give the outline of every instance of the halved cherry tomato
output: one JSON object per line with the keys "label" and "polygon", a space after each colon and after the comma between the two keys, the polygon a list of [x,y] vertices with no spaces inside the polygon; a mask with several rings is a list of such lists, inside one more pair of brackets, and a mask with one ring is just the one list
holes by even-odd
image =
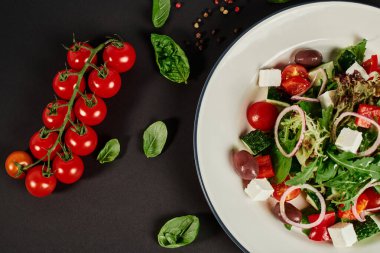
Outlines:
{"label": "halved cherry tomato", "polygon": [[[368,205],[369,199],[366,194],[364,194],[364,193],[360,195],[357,201],[357,211],[359,214],[366,209],[367,205]],[[338,209],[338,217],[342,219],[352,220],[356,220],[355,216],[353,214],[351,209],[344,211],[343,211],[340,209]],[[340,208],[343,208],[343,205],[339,205]]]}
{"label": "halved cherry tomato", "polygon": [[25,177],[25,173],[19,170],[18,164],[22,166],[27,166],[33,163],[32,157],[27,153],[23,151],[15,151],[8,155],[8,156],[5,162],[5,167],[7,174],[13,178],[17,179],[21,179]]}
{"label": "halved cherry tomato", "polygon": [[107,66],[108,67],[112,68],[120,73],[125,72],[131,69],[133,66],[135,62],[136,58],[136,53],[134,47],[130,44],[126,42],[116,42],[110,44],[104,49],[103,54],[103,59]]}
{"label": "halved cherry tomato", "polygon": [[293,77],[297,77],[297,76],[301,77],[305,79],[308,79],[308,72],[305,67],[302,66],[297,64],[289,64],[291,65],[287,65],[283,70],[281,76],[282,74],[282,81],[288,80],[289,79]]}
{"label": "halved cherry tomato", "polygon": [[[373,119],[379,123],[380,123],[380,107],[375,105],[360,104],[358,109],[357,113],[366,117]],[[356,118],[355,123],[358,126],[365,128],[369,128],[371,127],[371,123],[367,121],[362,119]]]}
{"label": "halved cherry tomato", "polygon": [[307,89],[308,89],[311,84],[308,80],[300,76],[294,76],[296,77],[291,77],[287,79],[283,79],[281,85],[284,90],[290,95],[297,95],[303,92]]}
{"label": "halved cherry tomato", "polygon": [[32,168],[28,170],[25,181],[25,184],[27,189],[30,194],[36,197],[44,197],[50,195],[54,190],[56,186],[56,181],[57,181],[54,175],[46,176],[43,175],[42,170],[46,168],[44,168],[40,165]]}
{"label": "halved cherry tomato", "polygon": [[247,111],[247,119],[250,125],[254,128],[263,131],[269,131],[273,129],[278,115],[278,110],[273,104],[266,102],[262,101],[251,104],[248,108]]}
{"label": "halved cherry tomato", "polygon": [[365,189],[364,193],[368,198],[368,202],[366,208],[367,209],[371,209],[380,207],[380,195],[374,188],[370,188],[366,190]]}
{"label": "halved cherry tomato", "polygon": [[97,133],[90,127],[88,126],[79,126],[80,130],[78,132],[76,128],[72,126],[66,131],[65,136],[65,143],[72,152],[72,153],[76,154],[80,156],[85,156],[91,154],[95,149],[97,145],[98,141]]}
{"label": "halved cherry tomato", "polygon": [[[70,67],[75,70],[80,71],[88,60],[90,56],[91,52],[89,49],[92,49],[92,46],[87,43],[81,42],[75,42],[69,49],[67,53],[67,61]],[[94,55],[91,62],[92,64],[96,65],[97,61],[97,55]]]}
{"label": "halved cherry tomato", "polygon": [[60,156],[56,156],[53,162],[52,168],[55,176],[57,179],[59,181],[66,184],[71,184],[79,180],[83,174],[84,170],[84,165],[81,158],[78,156],[73,154],[69,159],[65,159],[64,155]]}
{"label": "halved cherry tomato", "polygon": [[[46,156],[48,151],[54,144],[57,140],[58,139],[58,135],[56,132],[44,133],[44,130],[35,133],[31,138],[29,142],[29,146],[30,150],[34,157],[38,159],[42,159],[43,161],[47,161],[48,157]],[[56,146],[50,155],[50,159],[54,158],[57,152],[61,151],[61,147],[60,145],[56,145]]]}
{"label": "halved cherry tomato", "polygon": [[378,71],[379,68],[378,63],[378,59],[377,55],[372,55],[370,59],[367,60],[362,63],[363,68],[365,69],[368,74],[372,73],[370,72]]}
{"label": "halved cherry tomato", "polygon": [[[57,95],[59,97],[63,99],[68,100],[72,97],[74,89],[76,85],[78,80],[78,76],[76,75],[74,70],[64,70],[57,73],[53,80],[53,87],[54,91]],[[80,83],[79,89],[82,93],[85,89],[85,82],[83,78],[82,79]],[[76,98],[79,94],[77,92]]]}
{"label": "halved cherry tomato", "polygon": [[[45,108],[42,115],[42,119],[45,126],[49,129],[56,129],[60,128],[63,123],[67,113],[68,109],[67,105],[67,101],[62,100],[58,100],[48,104]],[[70,118],[72,122],[76,119],[75,118],[74,113],[72,112],[71,111]],[[66,124],[66,129],[69,125],[70,124]]]}
{"label": "halved cherry tomato", "polygon": [[[290,186],[289,186],[285,184],[288,179],[289,181],[289,177],[287,177],[285,181],[279,184],[272,184],[272,186],[274,190],[273,197],[279,201],[284,193]],[[286,198],[286,201],[289,201],[295,198],[301,193],[301,189],[296,189],[295,191],[294,189],[291,193],[290,192]]]}
{"label": "halved cherry tomato", "polygon": [[257,178],[270,178],[274,176],[275,175],[274,172],[272,164],[270,155],[265,155],[263,156],[256,156],[255,158],[258,164],[259,168],[259,172]]}
{"label": "halved cherry tomato", "polygon": [[93,94],[86,94],[85,97],[81,97],[76,100],[74,107],[74,111],[76,116],[78,120],[80,120],[83,124],[92,126],[100,124],[105,118],[107,113],[107,108],[105,102],[100,97],[96,96]]}
{"label": "halved cherry tomato", "polygon": [[90,73],[88,80],[88,85],[92,92],[96,95],[103,98],[109,98],[117,94],[121,87],[121,79],[120,74],[116,71],[112,69],[106,69],[100,66],[99,71],[95,69]]}

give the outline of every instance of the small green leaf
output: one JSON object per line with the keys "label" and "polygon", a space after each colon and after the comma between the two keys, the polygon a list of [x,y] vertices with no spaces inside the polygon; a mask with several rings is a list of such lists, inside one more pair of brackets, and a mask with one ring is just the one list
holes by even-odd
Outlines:
{"label": "small green leaf", "polygon": [[282,154],[275,145],[274,145],[271,151],[271,156],[273,164],[273,167],[275,171],[275,180],[277,184],[279,184],[283,182],[289,174],[292,164],[292,158],[288,158],[282,155]]}
{"label": "small green leaf", "polygon": [[314,172],[318,167],[319,163],[323,160],[320,158],[318,158],[316,159],[308,165],[306,167],[302,168],[302,171],[298,173],[292,178],[285,183],[288,185],[298,185],[305,184],[308,180],[314,176]]}
{"label": "small green leaf", "polygon": [[150,158],[158,156],[162,151],[166,142],[168,133],[167,128],[164,122],[160,121],[157,121],[149,126],[144,132],[143,137],[143,149],[145,154],[147,158]]}
{"label": "small green leaf", "polygon": [[320,165],[317,170],[316,175],[316,182],[320,184],[322,184],[322,182],[327,181],[333,178],[336,174],[339,166],[331,160],[329,158],[329,160],[322,163]]}
{"label": "small green leaf", "polygon": [[159,245],[166,248],[176,248],[184,246],[189,244],[193,242],[196,238],[198,234],[200,225],[199,219],[195,216],[191,215],[187,215],[185,216],[177,217],[170,220],[166,222],[160,230],[157,237]]}
{"label": "small green leaf", "polygon": [[168,18],[170,13],[171,5],[171,1],[169,0],[153,0],[152,16],[152,20],[154,27],[159,28],[163,26]]}
{"label": "small green leaf", "polygon": [[97,159],[101,164],[108,163],[114,161],[119,154],[120,152],[120,144],[118,140],[116,139],[112,139],[110,140],[109,140],[100,152],[97,157]]}

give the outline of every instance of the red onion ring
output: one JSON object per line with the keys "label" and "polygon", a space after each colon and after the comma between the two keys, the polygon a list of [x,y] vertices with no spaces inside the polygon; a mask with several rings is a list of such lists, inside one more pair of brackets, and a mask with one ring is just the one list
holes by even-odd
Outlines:
{"label": "red onion ring", "polygon": [[363,211],[359,214],[357,211],[357,202],[359,197],[363,192],[369,188],[379,185],[380,185],[380,182],[372,183],[374,182],[370,182],[360,190],[357,194],[354,199],[354,202],[352,207],[351,210],[354,216],[358,221],[363,222],[367,219],[365,219],[366,212],[370,212],[380,210],[380,206],[375,208],[369,209]]}
{"label": "red onion ring", "polygon": [[[294,105],[284,109],[278,116],[276,120],[274,132],[275,140],[276,145],[279,150],[284,156],[289,158],[295,155],[298,150],[300,147],[304,138],[306,129],[306,118],[305,113],[298,105]],[[278,129],[282,118],[289,112],[292,112],[290,111],[294,111],[299,113],[301,117],[302,123],[301,133],[298,141],[296,145],[293,150],[289,153],[286,153],[282,147],[279,141],[278,133]]]}
{"label": "red onion ring", "polygon": [[342,120],[344,118],[348,116],[353,116],[363,120],[367,121],[376,127],[378,133],[377,138],[371,147],[364,151],[359,153],[358,156],[368,156],[375,152],[380,144],[380,125],[376,122],[373,120],[369,118],[364,116],[357,113],[351,112],[344,112],[336,119],[333,125],[332,134],[333,140],[337,139],[336,138],[336,131],[337,127]]}
{"label": "red onion ring", "polygon": [[322,82],[320,90],[318,94],[319,97],[324,91],[326,87],[327,81],[327,75],[324,69],[320,68],[316,71],[316,73],[315,77],[312,83],[312,86],[314,81],[315,83],[316,79],[316,78],[319,72],[322,76]]}
{"label": "red onion ring", "polygon": [[[320,192],[316,189],[310,185],[306,184],[302,184],[304,185],[290,187],[285,191],[281,197],[280,202],[280,213],[284,221],[290,225],[304,229],[309,229],[319,225],[324,219],[325,218],[326,210],[326,204],[324,199]],[[321,212],[318,219],[314,222],[309,224],[303,224],[294,222],[289,219],[286,215],[285,209],[285,205],[286,197],[293,191],[297,189],[307,189],[314,192],[318,198],[320,202],[321,206]]]}
{"label": "red onion ring", "polygon": [[303,101],[310,102],[318,103],[321,101],[317,98],[314,98],[304,97],[296,95],[294,96],[293,97],[292,95],[291,100]]}

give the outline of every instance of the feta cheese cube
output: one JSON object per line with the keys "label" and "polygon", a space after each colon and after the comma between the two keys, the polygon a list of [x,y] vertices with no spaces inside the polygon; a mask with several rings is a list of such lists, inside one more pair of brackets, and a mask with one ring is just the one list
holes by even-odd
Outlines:
{"label": "feta cheese cube", "polygon": [[356,234],[352,223],[348,223],[340,222],[328,228],[328,231],[332,240],[334,246],[337,247],[349,247],[353,245],[353,244],[357,242],[357,236]]}
{"label": "feta cheese cube", "polygon": [[267,179],[263,178],[265,179],[257,179],[251,180],[251,181],[244,190],[246,193],[252,200],[257,201],[264,201],[266,200],[273,194],[274,190],[270,183],[269,183]]}
{"label": "feta cheese cube", "polygon": [[362,134],[361,132],[347,128],[343,128],[340,133],[337,139],[336,140],[335,145],[340,149],[344,151],[355,153],[356,153],[363,139]]}
{"label": "feta cheese cube", "polygon": [[361,65],[356,62],[353,65],[346,70],[346,74],[350,75],[354,74],[355,71],[358,71],[363,78],[363,79],[368,80],[369,78],[369,76],[366,71]]}
{"label": "feta cheese cube", "polygon": [[259,71],[259,87],[279,87],[281,84],[281,70],[277,69],[264,69]]}
{"label": "feta cheese cube", "polygon": [[372,218],[375,223],[376,223],[379,228],[380,228],[380,215],[374,215],[369,217]]}
{"label": "feta cheese cube", "polygon": [[335,100],[335,96],[336,92],[335,90],[331,90],[324,93],[318,97],[319,100],[323,109],[325,109],[329,107],[330,106],[334,106]]}

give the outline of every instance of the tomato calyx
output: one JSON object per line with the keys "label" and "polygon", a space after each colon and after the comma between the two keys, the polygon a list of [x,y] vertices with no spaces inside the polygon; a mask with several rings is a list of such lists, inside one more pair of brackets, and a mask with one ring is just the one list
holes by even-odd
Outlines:
{"label": "tomato calyx", "polygon": [[39,132],[39,137],[42,139],[46,139],[49,135],[51,131],[52,130],[47,129],[46,127],[42,127]]}
{"label": "tomato calyx", "polygon": [[86,106],[90,108],[95,107],[93,106],[97,105],[98,102],[96,97],[95,94],[91,94],[93,95],[90,97],[85,95],[81,97],[85,100],[85,102]]}
{"label": "tomato calyx", "polygon": [[17,162],[14,162],[15,166],[17,167],[17,171],[16,176],[17,178],[21,176],[27,169],[23,169],[27,166],[24,166]]}

